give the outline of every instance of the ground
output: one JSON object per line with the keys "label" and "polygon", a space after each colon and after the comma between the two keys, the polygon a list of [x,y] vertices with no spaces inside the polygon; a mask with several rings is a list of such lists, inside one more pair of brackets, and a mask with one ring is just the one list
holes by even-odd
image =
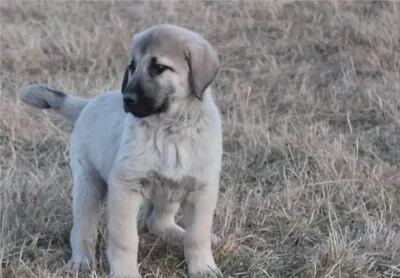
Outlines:
{"label": "ground", "polygon": [[[20,102],[16,96],[18,89],[27,83],[40,83],[76,95],[92,97],[103,91],[120,88],[126,63],[132,34],[158,23],[175,23],[199,32],[215,46],[221,60],[221,68],[215,82],[215,97],[223,117],[224,151],[220,195],[212,230],[224,240],[213,250],[217,263],[227,277],[375,277],[400,277],[400,38],[400,3],[375,1],[320,1],[300,2],[242,1],[138,2],[116,1],[102,2],[68,1],[1,1],[0,186],[0,277],[78,277],[67,265],[71,252],[68,241],[71,225],[71,174],[68,162],[71,125],[54,112],[35,109]],[[139,262],[143,277],[186,277],[182,245],[171,246],[146,233],[141,233]],[[81,277],[107,277],[108,269],[105,252],[106,218],[100,225],[98,252],[100,265],[97,273],[77,275]]]}

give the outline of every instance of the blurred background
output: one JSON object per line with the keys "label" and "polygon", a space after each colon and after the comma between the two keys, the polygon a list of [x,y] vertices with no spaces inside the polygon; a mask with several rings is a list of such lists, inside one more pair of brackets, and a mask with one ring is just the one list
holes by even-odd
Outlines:
{"label": "blurred background", "polygon": [[[41,83],[71,94],[89,98],[108,90],[120,88],[133,34],[158,23],[174,23],[201,33],[218,51],[222,66],[215,82],[215,97],[223,118],[224,138],[224,151],[220,198],[215,216],[213,230],[224,239],[214,250],[217,263],[227,277],[400,277],[400,98],[400,3],[393,1],[164,1],[160,2],[96,1],[1,1],[0,182],[0,277],[77,277],[66,265],[71,253],[68,240],[72,222],[71,196],[72,182],[69,164],[69,138],[72,126],[55,113],[36,109],[20,103],[16,94],[21,86],[31,83]],[[139,262],[143,277],[186,277],[182,247],[168,245],[148,234],[141,234]],[[105,214],[100,227],[98,254],[100,264],[98,272],[79,277],[107,277],[108,269],[105,252],[106,220]]]}

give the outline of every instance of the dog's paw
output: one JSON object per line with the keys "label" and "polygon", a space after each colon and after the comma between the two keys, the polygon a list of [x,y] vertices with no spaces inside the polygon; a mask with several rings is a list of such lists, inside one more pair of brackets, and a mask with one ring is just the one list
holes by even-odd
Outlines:
{"label": "dog's paw", "polygon": [[216,267],[215,267],[204,270],[193,272],[189,272],[189,278],[224,278],[221,271]]}
{"label": "dog's paw", "polygon": [[128,272],[125,268],[125,270],[115,270],[115,269],[111,271],[111,278],[140,278],[142,277],[139,272],[138,269],[129,269]]}
{"label": "dog's paw", "polygon": [[89,272],[95,270],[97,263],[96,259],[91,258],[86,256],[79,256],[73,255],[68,263],[68,266],[72,269],[78,271]]}
{"label": "dog's paw", "polygon": [[189,278],[223,278],[222,272],[220,270],[216,265],[212,257],[210,255],[210,257],[199,260],[191,261],[188,266],[188,273]]}

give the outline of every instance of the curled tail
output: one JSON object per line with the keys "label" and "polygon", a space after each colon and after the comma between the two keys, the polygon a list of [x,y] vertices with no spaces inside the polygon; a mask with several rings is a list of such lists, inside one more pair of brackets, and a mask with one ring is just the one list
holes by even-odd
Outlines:
{"label": "curled tail", "polygon": [[30,85],[24,87],[20,89],[19,94],[22,101],[32,106],[43,109],[53,109],[74,123],[78,117],[80,113],[84,108],[89,101],[78,97],[71,96],[59,91],[49,88],[45,86],[37,85]]}

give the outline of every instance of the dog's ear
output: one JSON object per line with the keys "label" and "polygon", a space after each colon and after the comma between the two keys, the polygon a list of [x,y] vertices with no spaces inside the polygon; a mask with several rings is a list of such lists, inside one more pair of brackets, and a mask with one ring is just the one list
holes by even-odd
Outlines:
{"label": "dog's ear", "polygon": [[185,55],[186,60],[188,64],[189,70],[189,82],[190,88],[193,94],[195,94],[198,99],[202,100],[205,89],[211,84],[215,77],[218,71],[220,63],[217,53],[207,41],[201,38],[197,41],[188,43]]}
{"label": "dog's ear", "polygon": [[128,83],[129,77],[129,67],[126,67],[123,80],[121,88],[121,89],[122,94],[125,90]]}

